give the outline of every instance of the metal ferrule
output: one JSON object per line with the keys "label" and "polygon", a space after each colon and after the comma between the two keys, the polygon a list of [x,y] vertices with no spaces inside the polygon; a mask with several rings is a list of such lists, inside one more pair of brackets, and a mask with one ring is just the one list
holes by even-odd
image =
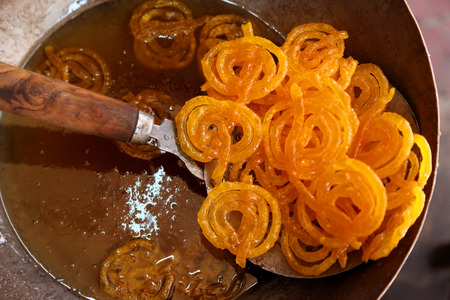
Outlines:
{"label": "metal ferrule", "polygon": [[138,119],[134,134],[131,138],[130,142],[138,144],[147,144],[150,139],[150,133],[152,130],[154,123],[154,116],[148,113],[143,112],[139,111]]}

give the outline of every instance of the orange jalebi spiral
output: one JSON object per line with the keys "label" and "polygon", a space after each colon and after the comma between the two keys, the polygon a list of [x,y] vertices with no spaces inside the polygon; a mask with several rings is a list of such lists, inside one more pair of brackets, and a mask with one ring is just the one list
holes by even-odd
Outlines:
{"label": "orange jalebi spiral", "polygon": [[417,186],[413,186],[408,201],[404,204],[396,208],[389,212],[383,224],[380,229],[380,232],[369,238],[363,248],[363,255],[362,257],[363,261],[368,261],[369,259],[376,260],[380,258],[388,256],[393,249],[397,246],[399,241],[406,235],[408,229],[412,226],[423,210],[425,201],[425,193]]}
{"label": "orange jalebi spiral", "polygon": [[243,37],[243,32],[241,28],[241,25],[249,21],[242,16],[236,15],[231,14],[229,15],[219,15],[215,16],[208,20],[202,28],[200,33],[199,40],[199,44],[197,52],[197,58],[199,62],[210,49],[214,46],[224,41],[232,40]]}
{"label": "orange jalebi spiral", "polygon": [[344,94],[340,94],[336,86],[334,86],[334,81],[325,79],[322,87],[315,85],[320,90],[316,91],[307,90],[302,94],[304,108],[303,115],[298,111],[293,121],[293,128],[287,137],[284,151],[287,158],[287,162],[291,169],[289,173],[298,178],[308,180],[312,179],[320,172],[331,163],[344,156],[349,148],[358,125],[358,120],[345,99]]}
{"label": "orange jalebi spiral", "polygon": [[44,49],[47,59],[44,63],[40,65],[36,71],[41,74],[93,91],[99,93],[104,94],[108,91],[112,81],[109,67],[103,58],[97,53],[91,50],[84,48],[65,48],[55,53],[53,46],[46,46]]}
{"label": "orange jalebi spiral", "polygon": [[[231,41],[225,41],[211,48],[201,61],[202,67],[206,82],[202,89],[207,91],[209,95],[220,95],[241,104],[247,104],[254,100],[265,96],[274,90],[284,78],[287,72],[287,60],[283,51],[269,40],[257,36],[247,35],[242,38]],[[251,27],[243,31],[252,34]],[[242,27],[252,25],[248,23]]]}
{"label": "orange jalebi spiral", "polygon": [[371,169],[363,163],[357,160],[347,158],[337,161],[316,180],[311,183],[310,189],[315,196],[315,201],[304,200],[316,213],[316,218],[322,229],[331,234],[342,239],[350,240],[355,237],[358,238],[368,236],[378,228],[382,221],[385,213],[387,202],[386,192],[381,181]]}
{"label": "orange jalebi spiral", "polygon": [[[133,12],[129,24],[132,35],[136,37],[139,33],[150,25],[159,25],[172,22],[178,22],[190,19],[192,19],[192,12],[188,6],[182,2],[177,0],[170,1],[166,0],[150,0],[139,5]],[[177,23],[171,24],[176,25]]]}
{"label": "orange jalebi spiral", "polygon": [[414,134],[414,142],[418,149],[420,154],[420,161],[418,156],[415,152],[411,151],[407,160],[403,164],[398,172],[388,177],[385,184],[388,194],[388,205],[387,209],[390,210],[395,208],[407,202],[411,195],[412,191],[412,187],[417,186],[421,189],[423,189],[431,173],[431,150],[425,138],[418,134]]}
{"label": "orange jalebi spiral", "polygon": [[[270,193],[261,187],[256,185],[239,182],[224,182],[211,190],[204,202],[198,214],[198,221],[206,238],[216,247],[222,249],[227,249],[232,253],[236,255],[236,263],[244,268],[247,259],[261,255],[273,247],[279,236],[281,225],[281,217],[278,202]],[[236,212],[241,215],[240,222],[233,224],[232,214]]]}
{"label": "orange jalebi spiral", "polygon": [[370,121],[361,140],[355,157],[369,165],[377,173],[380,178],[384,178],[396,173],[409,156],[414,142],[413,133],[410,124],[402,117],[396,113],[386,112],[380,116]]}
{"label": "orange jalebi spiral", "polygon": [[306,71],[314,71],[322,76],[329,77],[336,73],[339,67],[339,59],[344,55],[344,41],[348,36],[347,32],[343,31],[338,31],[329,24],[319,23],[311,23],[297,26],[288,34],[285,42],[282,47],[288,57],[290,68],[299,73]]}
{"label": "orange jalebi spiral", "polygon": [[374,232],[379,227],[383,220],[387,204],[387,198],[386,191],[380,179],[368,166],[358,160],[345,158],[338,161],[333,164],[306,188],[298,179],[293,181],[302,196],[296,204],[300,223],[309,234],[324,246],[332,248],[340,248],[349,245],[356,249],[360,249],[361,243],[360,239],[366,237]]}
{"label": "orange jalebi spiral", "polygon": [[385,110],[386,106],[392,99],[395,90],[390,88],[388,80],[379,67],[373,64],[367,63],[365,64],[361,64],[356,67],[356,70],[351,78],[350,84],[346,90],[351,98],[352,105],[359,117],[363,119],[374,115],[379,114]]}
{"label": "orange jalebi spiral", "polygon": [[386,77],[378,66],[368,63],[357,66],[356,70],[346,91],[350,95],[352,106],[358,115],[361,122],[359,129],[356,135],[352,146],[349,151],[349,156],[354,157],[360,150],[363,138],[367,131],[371,121],[385,111],[387,104],[393,99],[394,89],[389,87],[389,83]]}
{"label": "orange jalebi spiral", "polygon": [[425,138],[418,134],[414,134],[414,142],[417,146],[420,152],[420,161],[415,153],[411,152],[408,159],[397,173],[389,177],[390,181],[386,184],[388,191],[388,212],[383,224],[374,235],[369,238],[367,243],[363,247],[363,260],[366,261],[370,259],[375,260],[387,256],[398,244],[401,239],[405,236],[408,229],[412,226],[423,210],[425,199],[425,195],[422,190],[431,173],[431,150]]}
{"label": "orange jalebi spiral", "polygon": [[339,258],[345,252],[346,248],[337,248],[335,249],[321,246],[311,245],[291,235],[288,230],[283,229],[280,241],[283,253],[290,267],[299,273],[308,276],[317,276],[329,269]]}
{"label": "orange jalebi spiral", "polygon": [[153,240],[152,241],[139,238],[131,240],[113,252],[108,257],[103,263],[100,270],[100,286],[110,295],[124,299],[169,299],[173,291],[175,279],[172,270],[174,263],[174,256],[165,256]]}
{"label": "orange jalebi spiral", "polygon": [[129,23],[131,31],[134,37],[134,48],[135,54],[139,61],[151,69],[175,69],[184,67],[191,63],[194,57],[197,45],[194,33],[195,29],[204,24],[207,18],[193,19],[192,12],[187,5],[180,1],[174,0],[152,0],[143,3],[135,9]]}
{"label": "orange jalebi spiral", "polygon": [[[179,106],[177,105],[175,100],[163,92],[151,89],[146,89],[135,95],[131,93],[122,98],[123,100],[138,107],[139,110],[151,114],[155,116],[155,124],[160,124],[162,119],[169,119],[174,120],[175,116],[179,110]],[[148,143],[149,144],[141,145],[132,143],[116,142],[116,144],[120,150],[131,156],[142,159],[147,160],[154,158],[162,154],[157,146],[156,140]]]}
{"label": "orange jalebi spiral", "polygon": [[[224,174],[229,163],[239,163],[243,162],[257,150],[261,140],[261,123],[258,116],[246,107],[229,101],[219,101],[207,96],[198,96],[188,101],[176,117],[178,140],[183,151],[188,155],[198,161],[209,162],[218,158],[218,167],[213,171],[212,179],[217,183],[221,182]],[[236,141],[235,133],[239,135],[239,140]]]}
{"label": "orange jalebi spiral", "polygon": [[264,117],[263,126],[263,136],[265,151],[268,158],[272,165],[300,179],[311,179],[328,165],[345,154],[350,146],[353,136],[356,131],[358,124],[356,116],[349,106],[349,102],[343,93],[338,91],[338,87],[334,81],[327,79],[323,80],[315,73],[307,72],[296,78],[296,83],[291,86],[291,100],[277,103],[270,108]]}

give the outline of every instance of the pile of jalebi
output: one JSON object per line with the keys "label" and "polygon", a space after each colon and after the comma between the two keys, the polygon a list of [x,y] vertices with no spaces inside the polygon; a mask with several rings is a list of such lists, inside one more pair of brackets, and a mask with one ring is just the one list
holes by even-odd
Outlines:
{"label": "pile of jalebi", "polygon": [[47,58],[47,60],[39,66],[36,72],[86,89],[103,94],[104,94],[108,91],[111,84],[111,75],[108,65],[100,55],[93,51],[85,48],[66,48],[55,53],[53,46],[46,46],[44,50]]}
{"label": "pile of jalebi", "polygon": [[175,279],[172,270],[175,263],[173,256],[165,256],[155,242],[139,238],[131,240],[110,254],[106,260],[102,264],[100,272],[100,286],[110,295],[124,299],[169,299],[173,292]]}
{"label": "pile of jalebi", "polygon": [[[179,106],[177,105],[175,100],[168,95],[161,91],[150,89],[146,89],[135,95],[131,92],[123,98],[124,101],[134,105],[141,111],[155,115],[155,124],[160,124],[162,119],[169,119],[173,120],[179,110]],[[120,150],[131,156],[142,159],[149,160],[162,154],[157,146],[155,141],[142,145],[132,143],[116,142],[116,144]]]}
{"label": "pile of jalebi", "polygon": [[[413,132],[409,123],[400,115],[385,110],[394,93],[382,71],[374,64],[360,64],[351,57],[344,58],[344,41],[348,36],[345,31],[339,31],[327,24],[313,23],[298,26],[289,33],[282,48],[261,37],[254,36],[250,23],[241,26],[245,37],[220,43],[211,48],[201,61],[206,81],[202,88],[208,95],[189,100],[176,118],[178,133],[181,147],[191,157],[203,163],[218,159],[218,165],[213,174],[214,187],[203,204],[197,218],[206,238],[215,246],[235,253],[238,265],[245,266],[245,259],[264,254],[278,238],[289,266],[305,276],[318,276],[338,261],[342,269],[346,266],[348,253],[359,250],[365,262],[387,256],[397,245],[421,213],[425,197],[423,189],[430,174],[432,161],[430,148],[424,137]],[[237,211],[241,218],[232,217]]]}

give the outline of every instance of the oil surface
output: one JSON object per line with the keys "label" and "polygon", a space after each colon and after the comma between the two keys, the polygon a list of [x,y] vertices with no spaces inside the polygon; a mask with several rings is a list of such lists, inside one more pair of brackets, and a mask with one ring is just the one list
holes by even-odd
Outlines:
{"label": "oil surface", "polygon": [[[197,181],[170,153],[150,161],[133,158],[121,152],[114,142],[73,132],[10,114],[2,114],[0,131],[0,188],[5,208],[16,232],[28,250],[43,267],[59,281],[84,296],[99,299],[112,298],[100,289],[98,277],[101,264],[110,253],[130,239],[138,236],[155,240],[167,255],[179,255],[181,264],[177,272],[184,274],[179,285],[187,290],[191,282],[202,280],[211,283],[230,280],[235,274],[243,271],[235,266],[233,257],[224,251],[216,250],[203,238],[196,220],[198,211],[206,193],[204,183]],[[180,70],[157,72],[148,70],[135,59],[133,52],[133,39],[129,31],[128,22],[134,8],[142,1],[114,1],[97,6],[72,20],[52,34],[45,43],[37,48],[24,67],[33,70],[45,59],[41,46],[52,45],[57,50],[68,47],[84,47],[96,51],[107,61],[111,71],[113,83],[107,95],[120,99],[130,91],[136,94],[145,89],[157,89],[168,94],[181,104],[200,93],[200,87],[203,81],[195,61],[187,67]],[[188,4],[196,17],[206,14],[235,13],[243,14],[253,20],[259,30],[259,34],[280,42],[280,37],[259,21],[232,6],[216,1],[209,1],[199,5]],[[173,298],[184,298],[183,293],[177,290]]]}

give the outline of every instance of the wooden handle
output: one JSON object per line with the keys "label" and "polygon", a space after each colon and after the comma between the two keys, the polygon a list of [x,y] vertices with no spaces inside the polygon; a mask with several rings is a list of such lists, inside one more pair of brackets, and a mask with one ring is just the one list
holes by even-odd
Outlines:
{"label": "wooden handle", "polygon": [[138,109],[133,105],[99,94],[23,69],[9,65],[0,62],[0,110],[40,120],[60,126],[89,134],[125,142],[129,141],[134,133],[138,117]]}

